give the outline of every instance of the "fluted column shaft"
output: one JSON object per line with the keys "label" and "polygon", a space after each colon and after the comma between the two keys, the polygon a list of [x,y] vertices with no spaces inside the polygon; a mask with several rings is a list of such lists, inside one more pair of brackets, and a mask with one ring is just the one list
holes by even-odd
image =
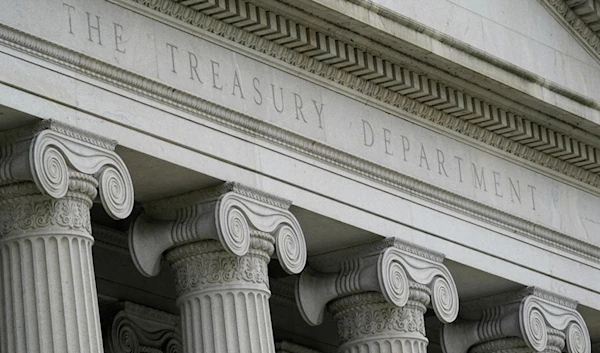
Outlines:
{"label": "fluted column shaft", "polygon": [[181,310],[184,353],[275,353],[268,300],[270,296],[267,267],[271,256],[276,248],[278,261],[287,273],[296,274],[302,271],[306,262],[306,246],[303,234],[298,222],[288,210],[292,202],[236,183],[226,183],[217,186],[144,204],[145,211],[132,224],[130,230],[130,252],[139,271],[146,276],[155,276],[160,272],[163,255],[170,264],[176,281],[177,303]]}
{"label": "fluted column shaft", "polygon": [[56,199],[41,194],[33,182],[12,183],[0,187],[0,353],[103,353],[96,287],[91,248],[93,243],[89,211],[96,193],[97,182],[93,177],[71,171],[68,191],[64,197]]}
{"label": "fluted column shaft", "polygon": [[338,352],[343,353],[426,353],[428,342],[425,331],[424,314],[426,310],[426,306],[429,302],[430,292],[427,287],[416,283],[411,283],[409,300],[405,306],[398,307],[388,302],[382,294],[377,292],[367,292],[348,296],[332,301],[328,306],[338,324],[339,337],[341,342]]}
{"label": "fluted column shaft", "polygon": [[269,304],[270,292],[268,286],[268,277],[267,266],[274,249],[274,239],[269,233],[253,232],[250,248],[246,255],[236,256],[226,252],[220,242],[213,240],[200,241],[180,246],[166,253],[166,258],[170,263],[176,279],[176,289],[178,293],[177,304],[180,308],[183,332],[183,340],[184,352],[196,352],[200,353],[223,352],[275,353]]}
{"label": "fluted column shaft", "polygon": [[97,194],[108,215],[114,219],[127,218],[133,207],[133,185],[125,164],[114,151],[116,142],[91,133],[50,120],[0,132],[0,353],[102,353],[103,349],[100,331],[97,295],[91,249],[93,239],[91,234],[90,209]]}

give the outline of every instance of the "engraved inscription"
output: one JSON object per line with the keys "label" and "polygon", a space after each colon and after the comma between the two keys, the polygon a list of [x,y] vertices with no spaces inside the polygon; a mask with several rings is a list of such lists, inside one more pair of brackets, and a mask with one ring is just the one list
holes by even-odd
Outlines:
{"label": "engraved inscription", "polygon": [[319,129],[324,129],[326,105],[316,97],[311,97],[301,94],[293,89],[279,82],[275,82],[251,72],[247,72],[235,64],[222,61],[207,54],[176,44],[167,42],[163,45],[167,49],[169,72],[197,83],[199,90],[208,88],[219,91],[233,99],[248,101],[258,106],[270,105],[274,112],[284,117],[313,126]]}
{"label": "engraved inscription", "polygon": [[[395,131],[392,127],[376,127],[374,122],[362,118],[362,144],[367,148],[374,148],[378,149],[389,158],[397,159],[408,165],[426,170],[430,173],[434,173],[448,181],[470,185],[477,192],[489,193],[499,198],[507,198],[514,204],[536,210],[537,189],[534,185],[524,182],[509,174],[486,166],[479,162],[471,161],[468,156],[449,150],[443,146],[435,146],[434,142],[424,141],[419,141],[412,137],[406,132]],[[377,128],[381,129],[380,139],[378,142],[376,132]]]}
{"label": "engraved inscription", "polygon": [[[50,0],[41,2],[36,0],[10,0],[0,13],[0,21],[5,25],[147,78],[171,89],[193,95],[200,99],[243,114],[310,140],[324,145],[436,187],[579,238],[588,237],[600,245],[600,239],[596,235],[599,222],[596,211],[600,204],[599,194],[587,188],[568,183],[561,177],[555,177],[551,171],[511,157],[500,151],[488,148],[475,141],[471,143],[418,119],[414,120],[405,114],[353,90],[348,90],[333,83],[323,83],[323,78],[313,75],[308,71],[277,60],[264,60],[262,54],[206,32],[157,20],[107,1]],[[20,8],[31,10],[31,16],[20,16]],[[287,143],[290,134],[281,133],[282,143]],[[382,170],[376,169],[374,177],[382,176]],[[329,158],[321,150],[318,154]]]}
{"label": "engraved inscription", "polygon": [[68,33],[75,36],[81,35],[85,36],[89,41],[102,46],[108,43],[112,45],[115,51],[122,54],[126,53],[125,43],[123,41],[124,27],[119,23],[101,18],[101,16],[78,8],[68,3],[62,3],[66,20],[66,29]]}

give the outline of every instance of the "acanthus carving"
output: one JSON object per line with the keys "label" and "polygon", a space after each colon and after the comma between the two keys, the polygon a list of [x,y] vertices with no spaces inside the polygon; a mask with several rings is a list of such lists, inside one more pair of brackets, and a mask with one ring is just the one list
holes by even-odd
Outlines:
{"label": "acanthus carving", "polygon": [[181,341],[181,336],[178,326],[178,317],[146,307],[128,302],[122,302],[114,305],[108,308],[102,310],[109,313],[106,318],[104,333],[104,338],[106,353],[139,353],[144,352],[167,353],[183,353]]}
{"label": "acanthus carving", "polygon": [[[219,249],[221,245],[215,241],[204,241],[184,245],[167,252],[166,259],[172,263],[172,270],[175,276],[175,288],[177,293],[187,292],[208,286],[217,284],[221,285],[241,281],[268,286],[268,279],[267,262],[263,257],[249,255],[241,256],[233,256]],[[189,254],[184,255],[185,251]]]}
{"label": "acanthus carving", "polygon": [[89,209],[84,203],[71,200],[72,199],[53,199],[41,196],[32,196],[23,198],[16,202],[0,204],[0,236],[6,235],[12,232],[20,232],[42,228],[50,226],[60,226],[75,230],[83,230],[91,235],[91,226],[89,213]]}
{"label": "acanthus carving", "polygon": [[[317,325],[322,322],[326,304],[332,300],[348,295],[364,292],[378,292],[392,305],[402,307],[406,305],[411,295],[410,285],[424,285],[431,294],[432,305],[437,316],[443,322],[452,322],[458,316],[458,293],[451,275],[445,266],[439,262],[432,261],[429,257],[419,257],[412,251],[406,251],[405,248],[411,245],[397,240],[392,241],[382,240],[389,247],[381,249],[377,246],[364,245],[364,248],[372,251],[361,254],[359,250],[362,246],[346,249],[332,253],[320,255],[313,262],[320,265],[319,271],[309,268],[302,273],[297,282],[296,289],[296,301],[303,317],[310,325]],[[426,301],[429,302],[429,294]]]}
{"label": "acanthus carving", "polygon": [[[228,187],[218,186],[216,190],[225,192],[221,195],[211,190],[205,190],[159,201],[162,206],[151,203],[146,208],[151,214],[145,213],[136,219],[130,230],[130,249],[137,267],[145,276],[155,276],[160,270],[160,260],[164,251],[171,248],[207,240],[217,240],[226,252],[235,256],[244,256],[249,252],[253,233],[264,233],[274,238],[278,258],[284,270],[291,274],[299,273],[304,267],[306,260],[306,246],[301,228],[294,216],[286,209],[275,206],[281,202],[266,202],[253,198],[246,187],[245,195],[238,193],[235,186]],[[266,194],[261,192],[259,197],[264,198]],[[195,202],[189,202],[195,198]]]}
{"label": "acanthus carving", "polygon": [[582,317],[574,308],[572,302],[567,306],[560,304],[566,300],[558,295],[555,300],[549,292],[528,288],[527,289],[505,295],[499,295],[472,301],[464,305],[463,320],[459,323],[451,325],[444,325],[442,329],[442,347],[445,352],[467,351],[471,347],[500,339],[515,337],[519,338],[523,345],[537,352],[545,351],[566,344],[568,353],[591,353],[591,345],[589,333]]}
{"label": "acanthus carving", "polygon": [[[114,144],[104,143],[101,137],[97,143],[90,143],[92,135],[82,133],[65,125],[50,121],[45,122],[1,134],[3,145],[0,146],[0,183],[5,184],[26,181],[33,181],[41,193],[55,199],[64,198],[70,190],[78,189],[89,194],[89,182],[95,184],[91,198],[95,197],[95,188],[98,187],[101,200],[105,209],[110,216],[116,219],[126,218],[132,210],[134,201],[132,181],[125,165],[114,151],[102,148],[111,145],[114,149]],[[76,175],[85,175],[89,178],[81,177],[72,177]]]}
{"label": "acanthus carving", "polygon": [[[352,295],[334,301],[328,306],[338,323],[338,330],[341,342],[346,342],[358,338],[362,338],[389,332],[400,332],[409,333],[418,332],[425,337],[425,323],[423,315],[426,309],[424,302],[417,300],[411,300],[408,305],[401,307],[391,306],[380,294],[372,292],[365,293]],[[428,292],[424,297],[428,301]],[[426,288],[421,288],[427,292]]]}

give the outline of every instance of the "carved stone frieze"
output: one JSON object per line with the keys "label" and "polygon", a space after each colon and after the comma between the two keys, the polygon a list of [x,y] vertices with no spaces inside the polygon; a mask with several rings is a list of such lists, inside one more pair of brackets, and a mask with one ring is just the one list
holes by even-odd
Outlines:
{"label": "carved stone frieze", "polygon": [[346,342],[357,338],[389,332],[419,333],[425,337],[425,323],[423,315],[429,300],[430,293],[427,287],[414,285],[413,291],[422,291],[423,295],[414,295],[404,307],[390,306],[382,295],[374,292],[367,292],[348,296],[336,299],[327,306],[338,322],[338,329],[341,341]]}
{"label": "carved stone frieze", "polygon": [[[24,182],[17,184],[12,184],[0,187],[0,193],[7,195],[7,189],[14,189],[13,197],[19,197],[16,201],[8,196],[0,201],[0,236],[11,234],[19,234],[36,229],[53,227],[57,226],[73,230],[82,230],[91,235],[91,225],[89,211],[91,204],[90,196],[95,195],[94,180],[87,178],[83,175],[78,176],[83,179],[88,179],[91,191],[85,196],[83,201],[69,197],[54,199],[40,194],[27,196],[23,194],[33,190],[37,193],[37,187],[32,182]],[[78,178],[72,175],[73,179]]]}
{"label": "carved stone frieze", "polygon": [[425,352],[428,341],[425,334],[424,313],[430,304],[441,321],[447,323],[454,321],[458,314],[458,293],[451,275],[442,263],[443,255],[414,246],[396,239],[385,239],[380,241],[315,256],[309,260],[310,267],[301,274],[296,284],[296,300],[303,318],[311,325],[322,324],[325,308],[329,309],[337,321],[341,345],[338,352],[392,352],[402,348],[411,352]]}
{"label": "carved stone frieze", "polygon": [[[432,202],[472,216],[516,233],[587,258],[597,262],[600,257],[600,248],[570,237],[564,233],[532,223],[527,220],[449,192],[351,155],[228,109],[223,108],[192,95],[115,66],[0,24],[0,42],[14,49],[24,51],[81,73],[148,97],[189,112],[291,148],[350,171],[394,187]],[[478,140],[596,187],[600,185],[600,176],[593,174],[595,163],[577,162],[590,167],[589,171],[561,159],[553,157],[539,151],[541,147],[531,148],[502,136],[490,131],[396,93],[389,91],[318,60],[310,58],[268,40],[267,36],[261,37],[198,12],[199,19],[195,23],[205,29],[327,78],[423,118]],[[516,126],[525,126],[527,130],[523,134],[528,141],[536,136],[546,136],[553,141],[565,142],[565,154],[560,155],[562,159],[578,158],[577,153],[581,152],[591,156],[597,153],[573,140],[548,129],[542,131],[535,125],[517,123]],[[135,4],[131,1],[117,0],[125,6],[133,6],[138,12],[141,6],[173,15],[179,16],[186,8],[180,7],[172,14],[173,7],[164,0]]]}
{"label": "carved stone frieze", "polygon": [[174,274],[178,296],[177,303],[181,311],[184,350],[188,352],[240,352],[275,353],[268,300],[270,295],[267,266],[273,253],[277,247],[277,256],[284,269],[290,274],[299,273],[304,267],[306,260],[306,246],[302,231],[296,219],[287,209],[290,205],[289,201],[234,183],[228,183],[215,187],[177,196],[146,204],[144,213],[137,218],[130,228],[130,251],[139,270],[147,277],[158,274],[163,253]]}
{"label": "carved stone frieze", "polygon": [[105,349],[105,353],[128,353],[141,352],[164,353],[183,353],[178,317],[161,311],[129,302],[123,302],[102,308]]}
{"label": "carved stone frieze", "polygon": [[[125,4],[133,2],[172,17],[187,24],[209,31],[322,76],[389,104],[494,146],[568,175],[596,186],[600,186],[600,150],[536,123],[526,117],[511,113],[508,106],[501,108],[446,85],[368,52],[367,48],[359,48],[354,45],[290,20],[284,16],[264,9],[245,0],[237,0],[209,6],[195,6],[171,0],[112,0]],[[363,6],[372,6],[371,2],[356,1]],[[563,0],[553,0],[551,2],[563,2]]]}
{"label": "carved stone frieze", "polygon": [[548,351],[559,352],[566,345],[568,353],[591,353],[591,344],[588,329],[582,317],[575,309],[576,303],[566,298],[535,288],[530,287],[523,290],[470,301],[462,304],[461,320],[453,325],[444,325],[441,332],[441,344],[445,353],[462,352],[469,350],[480,352],[500,352],[508,349],[517,351],[524,348],[538,352]]}
{"label": "carved stone frieze", "polygon": [[[268,288],[268,273],[267,268],[268,258],[273,252],[272,241],[265,240],[267,251],[262,251],[262,254],[239,256],[232,256],[223,250],[220,242],[211,240],[187,244],[176,248],[167,252],[166,257],[171,264],[176,280],[176,289],[177,293],[189,292],[215,285],[222,285],[237,282],[244,282],[264,285]],[[259,249],[252,247],[250,253],[260,253]]]}

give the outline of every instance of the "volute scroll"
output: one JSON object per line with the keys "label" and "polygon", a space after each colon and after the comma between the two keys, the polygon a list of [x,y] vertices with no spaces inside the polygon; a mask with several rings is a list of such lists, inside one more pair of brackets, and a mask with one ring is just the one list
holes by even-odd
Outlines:
{"label": "volute scroll", "polygon": [[463,352],[477,347],[477,351],[490,349],[503,346],[510,343],[510,347],[517,347],[537,352],[560,351],[566,346],[568,353],[591,353],[591,343],[589,333],[583,318],[576,310],[576,303],[571,300],[535,287],[531,287],[521,290],[473,300],[463,303],[463,310],[460,314],[465,318],[451,325],[443,325],[441,332],[441,346],[445,353]]}
{"label": "volute scroll", "polygon": [[218,240],[226,252],[235,256],[243,256],[248,253],[253,233],[267,233],[274,237],[278,257],[283,268],[290,274],[300,273],[306,264],[306,245],[300,225],[295,218],[287,209],[290,205],[289,201],[234,183],[226,183],[221,185],[148,203],[144,206],[145,210],[130,226],[130,251],[138,269],[144,276],[156,276],[160,270],[160,261],[164,252],[174,247],[205,240]]}
{"label": "volute scroll", "polygon": [[0,150],[5,157],[0,163],[0,181],[33,181],[41,193],[56,199],[64,198],[70,186],[70,173],[76,172],[91,176],[97,180],[100,198],[106,212],[114,219],[123,219],[129,216],[133,208],[134,202],[133,184],[125,163],[114,151],[116,142],[76,128],[51,120],[47,120],[1,134]]}
{"label": "volute scroll", "polygon": [[449,272],[441,262],[443,256],[403,242],[397,239],[390,238],[385,240],[321,255],[310,260],[313,268],[303,271],[296,284],[296,300],[302,316],[311,325],[317,325],[322,322],[326,305],[333,299],[353,294],[372,291],[381,293],[387,302],[397,307],[406,306],[411,294],[411,282],[426,286],[431,292],[433,309],[442,322],[451,322],[458,316],[458,293],[453,279]]}

